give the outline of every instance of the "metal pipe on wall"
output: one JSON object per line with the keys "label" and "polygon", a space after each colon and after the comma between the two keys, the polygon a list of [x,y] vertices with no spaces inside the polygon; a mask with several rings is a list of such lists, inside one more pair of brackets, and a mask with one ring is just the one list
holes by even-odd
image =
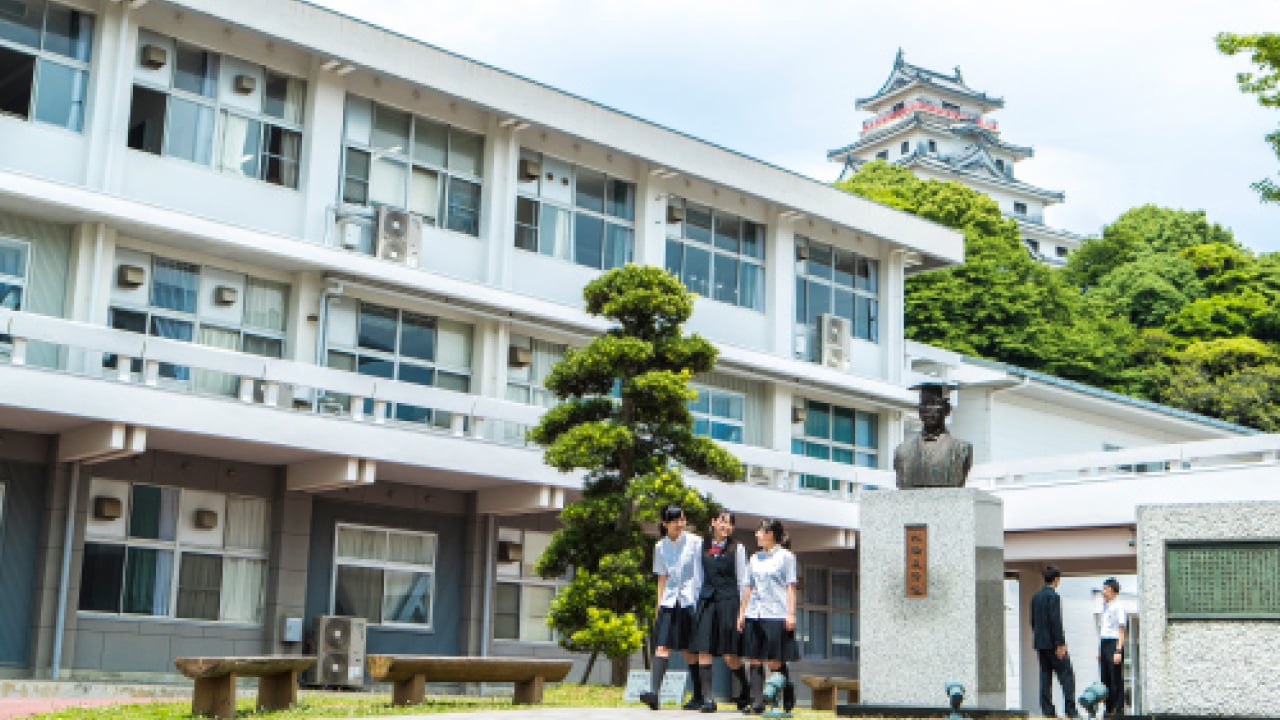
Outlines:
{"label": "metal pipe on wall", "polygon": [[53,680],[59,680],[65,629],[66,611],[72,544],[74,537],[74,530],[80,473],[80,462],[72,462],[71,467],[60,569],[50,674]]}
{"label": "metal pipe on wall", "polygon": [[494,578],[494,560],[495,554],[493,545],[496,532],[496,519],[494,515],[488,513],[485,517],[485,539],[483,545],[485,554],[484,561],[484,584],[482,592],[482,608],[480,653],[482,657],[488,657],[491,632],[491,619],[492,597]]}

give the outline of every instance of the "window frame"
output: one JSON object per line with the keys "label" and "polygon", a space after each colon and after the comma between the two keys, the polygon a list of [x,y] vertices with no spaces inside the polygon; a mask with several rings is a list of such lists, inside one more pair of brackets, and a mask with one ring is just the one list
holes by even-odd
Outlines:
{"label": "window frame", "polygon": [[[572,200],[568,203],[544,196],[541,192],[535,194],[523,188],[524,183],[517,178],[513,246],[517,249],[567,261],[592,269],[606,271],[633,262],[636,237],[636,201],[639,196],[637,182],[600,170],[575,163],[528,148],[520,148],[520,159],[534,161],[541,167],[548,157],[568,168],[570,181],[568,193]],[[569,254],[567,258],[544,250],[542,246],[541,222],[544,205],[568,214],[569,237],[567,242]],[[579,215],[597,219],[603,223],[600,250],[600,266],[585,263],[577,257],[577,219]],[[577,204],[579,171],[602,176],[606,209],[598,211]],[[631,196],[630,217],[608,213],[609,189],[614,182],[621,183],[629,188]],[[607,249],[610,225],[624,229],[628,234],[622,265],[610,265]],[[533,225],[521,222],[519,209],[522,201],[534,204],[535,216]],[[522,230],[535,238],[535,248],[521,246]],[[543,180],[539,177],[539,188]]]}
{"label": "window frame", "polygon": [[1028,216],[1028,205],[1024,202],[1016,201],[1013,204],[1013,212],[1015,215]]}
{"label": "window frame", "polygon": [[[476,238],[481,237],[485,183],[483,175],[485,152],[490,142],[486,134],[354,93],[344,95],[338,194],[338,206],[349,208],[366,208],[375,213],[379,207],[386,206],[411,212],[421,218],[425,226]],[[408,116],[409,129],[403,152],[375,148],[372,136],[366,145],[353,141],[350,134],[352,103],[368,103],[371,134],[377,109]],[[401,191],[403,206],[375,201],[370,198],[375,162],[384,158],[404,167],[404,179]],[[421,121],[443,128],[446,133],[445,155],[443,163],[415,158],[416,136]],[[449,167],[455,132],[478,138],[481,144],[477,164],[480,174],[470,174]],[[414,172],[417,167],[434,173],[436,180],[435,216],[427,216],[411,208]],[[454,203],[454,180],[474,187],[476,192],[475,208],[471,216],[475,232],[454,227],[452,223]],[[363,154],[368,168],[363,180],[349,173],[351,153]],[[364,183],[364,198],[361,203],[347,198],[347,184],[354,181]]]}
{"label": "window frame", "polygon": [[[19,42],[0,37],[0,49],[32,57],[33,62],[30,93],[25,117],[1,112],[0,117],[40,124],[47,127],[56,128],[82,135],[87,114],[89,97],[89,87],[96,33],[99,23],[98,13],[89,12],[77,7],[47,0],[42,0],[42,8],[37,46],[27,46]],[[40,85],[41,63],[51,63],[83,74],[83,96],[81,100],[77,128],[37,119]],[[92,18],[93,24],[89,37],[87,61],[46,49],[49,10],[52,5]]]}
{"label": "window frame", "polygon": [[[138,88],[164,95],[164,119],[158,152],[131,146],[126,138],[126,147],[135,151],[184,161],[235,177],[254,180],[281,188],[300,192],[303,188],[303,164],[308,87],[308,80],[237,56],[217,51],[143,26],[139,32],[136,46],[144,42],[143,32],[172,42],[173,52],[168,64],[175,65],[175,71],[171,71],[167,87],[146,77],[137,77],[137,60],[131,65],[130,102]],[[281,77],[290,82],[299,83],[302,90],[302,104],[297,122],[266,113],[262,106],[255,112],[226,103],[218,96],[228,59],[261,69],[263,79],[261,91],[264,105],[267,98],[266,88],[272,76]],[[212,125],[207,150],[210,155],[206,163],[169,152],[168,143],[171,131],[171,101],[175,99],[207,109],[211,113]],[[233,116],[258,125],[258,142],[255,157],[257,168],[253,177],[222,164],[221,152],[228,124],[226,116]],[[213,95],[209,96],[176,87],[176,66],[180,47],[198,51],[215,57],[216,71],[213,77]],[[268,151],[269,129],[274,128],[298,135],[298,156],[291,161],[295,169],[295,184],[273,182],[265,178],[270,158],[284,158]],[[127,127],[132,128],[132,109]]]}
{"label": "window frame", "polygon": [[[852,467],[879,468],[881,459],[879,413],[798,396],[793,402],[802,402],[805,421],[792,424],[791,445],[791,454],[848,465]],[[847,481],[805,473],[800,475],[796,485],[798,489],[823,493],[839,493]],[[834,437],[835,417],[838,410],[850,413],[852,442],[846,443]],[[815,406],[826,406],[828,436],[824,438],[807,433],[812,414],[819,411]],[[858,445],[857,430],[859,417],[868,417],[875,434],[875,446]],[[809,454],[811,446],[819,446],[826,449],[826,457]],[[849,461],[839,460],[835,457],[837,451],[848,454]],[[870,465],[859,461],[864,458],[870,458]]]}
{"label": "window frame", "polygon": [[[678,278],[690,292],[711,301],[763,314],[767,312],[766,293],[768,229],[766,225],[744,216],[677,196],[669,196],[666,203],[665,244],[663,268]],[[689,248],[708,253],[707,293],[703,294],[691,288],[686,280],[687,255]],[[735,262],[734,294],[736,298],[732,301],[717,297],[717,259],[726,258]],[[696,205],[708,214],[708,240],[704,241],[689,237],[689,204]],[[721,217],[738,222],[737,251],[721,247],[719,230]],[[754,291],[756,303],[744,304],[744,266],[753,267],[756,284]],[[759,251],[757,256],[744,251],[749,230],[754,230]],[[670,210],[674,206],[683,210],[683,220],[671,221]],[[681,254],[678,267],[673,260],[672,251],[678,247]]]}
{"label": "window frame", "polygon": [[[533,369],[536,365],[536,361],[528,367],[528,379],[523,379],[512,375],[514,369],[508,362],[505,373],[504,398],[509,401],[551,409],[560,403],[553,393],[543,385],[546,375],[540,378],[534,378]],[[523,347],[529,349],[535,356],[540,352],[545,352],[550,356],[559,358],[548,366],[548,373],[555,364],[563,360],[565,353],[570,347],[566,344],[550,342],[531,336],[516,334],[508,337],[508,347]],[[525,436],[530,426],[508,422],[502,422],[497,437],[500,441],[513,444],[529,445]],[[525,393],[525,399],[512,398],[513,391]],[[538,402],[538,398],[545,398],[548,402]],[[512,437],[518,431],[519,437]]]}
{"label": "window frame", "polygon": [[[855,663],[859,661],[860,639],[860,629],[858,599],[858,573],[853,569],[817,564],[801,563],[800,574],[802,581],[797,600],[797,637],[802,661],[817,660]],[[850,616],[850,658],[835,658],[833,651],[837,644],[834,640],[833,619],[838,613]],[[826,632],[821,655],[810,651],[811,613],[825,615]],[[825,603],[811,603],[807,601],[810,579],[810,571],[825,573]],[[834,604],[835,575],[848,575],[851,583],[850,607],[844,608]]]}
{"label": "window frame", "polygon": [[[23,254],[22,276],[11,275],[6,273],[0,273],[0,284],[15,286],[19,289],[19,298],[15,310],[21,311],[29,294],[29,281],[34,245],[29,241],[0,234],[0,247],[6,246],[17,247]],[[7,336],[0,336],[0,340],[8,343]]]}
{"label": "window frame", "polygon": [[[688,401],[687,406],[692,417],[695,436],[707,437],[720,442],[729,442],[739,444],[746,444],[746,413],[747,395],[743,393],[698,383],[691,383],[691,387],[698,392],[698,399]],[[740,417],[735,418],[715,413],[715,399],[716,395],[736,400],[741,413]],[[724,440],[714,437],[713,429],[717,425],[733,427],[738,429],[738,440]],[[694,408],[694,404],[705,397],[707,408],[706,412]],[[707,432],[698,432],[697,428],[699,420],[707,423]]]}
{"label": "window frame", "polygon": [[[553,578],[545,578],[535,575],[524,576],[523,572],[517,577],[499,575],[497,566],[499,562],[497,555],[501,541],[501,536],[504,531],[512,531],[519,532],[521,536],[521,547],[527,545],[526,537],[529,532],[548,536],[548,542],[553,533],[549,531],[535,530],[499,525],[496,529],[494,548],[494,601],[491,611],[491,633],[490,641],[505,642],[532,643],[545,645],[557,643],[559,636],[558,632],[548,625],[549,637],[544,640],[528,640],[520,638],[522,617],[518,608],[516,615],[517,625],[515,638],[497,637],[497,621],[498,611],[496,597],[499,585],[510,585],[522,590],[526,587],[549,588],[553,590],[553,600],[569,584],[570,575]],[[523,568],[523,560],[519,563]]]}
{"label": "window frame", "polygon": [[[126,560],[122,566],[120,612],[80,609],[77,597],[76,610],[78,615],[119,619],[209,624],[243,627],[264,627],[267,621],[267,589],[270,581],[271,525],[271,501],[267,498],[242,494],[199,490],[170,485],[147,482],[115,481],[120,483],[129,493],[123,538],[95,535],[86,526],[81,548],[89,544],[124,547]],[[174,539],[170,540],[131,537],[129,525],[132,519],[133,488],[141,486],[173,490],[178,493],[176,503],[179,510],[183,507],[183,492],[215,493],[222,496],[224,500],[241,499],[262,503],[266,506],[264,531],[265,545],[261,551],[226,546],[225,538],[222,546],[216,547],[183,542],[180,538],[179,519],[175,519]],[[262,563],[262,594],[259,620],[252,621],[181,617],[177,614],[181,580],[182,557],[187,554],[200,555],[214,555],[224,558],[250,560]],[[171,553],[172,558],[171,574],[165,615],[123,612],[123,596],[128,569],[128,553],[131,548],[145,549]],[[224,510],[220,522],[226,524],[228,517],[228,511]]]}
{"label": "window frame", "polygon": [[[799,338],[803,331],[805,339],[804,353],[793,348],[793,357],[811,362],[821,362],[817,341],[818,321],[807,309],[811,285],[818,284],[828,287],[827,304],[830,314],[836,314],[838,291],[851,293],[852,315],[844,318],[850,323],[850,338],[880,344],[880,313],[881,263],[877,258],[814,240],[798,233],[795,237],[796,253],[803,245],[809,254],[802,260],[797,253],[794,270],[795,293],[799,294],[800,283],[804,284],[804,299],[794,296],[795,314],[793,321],[793,336]],[[836,252],[852,256],[854,270],[850,284],[846,285],[835,281]],[[831,278],[809,272],[814,249],[831,254]],[[867,311],[865,336],[859,333],[859,298],[863,298]],[[867,269],[866,284],[874,288],[859,287],[858,267],[863,263]]]}
{"label": "window frame", "polygon": [[[334,523],[328,608],[330,614],[335,613],[339,566],[354,567],[380,570],[383,574],[382,602],[386,597],[386,574],[387,570],[401,572],[423,572],[430,576],[430,606],[427,624],[381,621],[377,623],[369,622],[370,627],[413,630],[424,632],[434,632],[434,615],[438,599],[438,583],[440,538],[438,532],[409,529],[352,522],[339,521]],[[434,552],[430,566],[395,562],[388,560],[379,561],[358,559],[342,560],[338,553],[339,533],[342,528],[385,533],[388,543],[391,533],[433,538]]]}

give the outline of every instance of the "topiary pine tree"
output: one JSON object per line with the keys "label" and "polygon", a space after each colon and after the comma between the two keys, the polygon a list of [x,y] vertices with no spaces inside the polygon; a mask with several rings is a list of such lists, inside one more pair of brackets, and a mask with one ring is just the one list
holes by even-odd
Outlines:
{"label": "topiary pine tree", "polygon": [[669,503],[682,505],[692,526],[703,526],[717,508],[712,500],[681,482],[681,468],[729,482],[739,480],[742,470],[738,460],[714,441],[695,435],[687,403],[697,395],[689,384],[694,375],[712,370],[718,351],[703,337],[683,334],[682,325],[692,315],[693,298],[676,278],[657,266],[628,265],[603,274],[583,289],[588,313],[615,321],[618,325],[579,350],[569,350],[544,383],[561,401],[530,432],[530,439],[544,447],[544,462],[562,471],[586,470],[582,498],[563,509],[561,523],[537,564],[536,571],[544,577],[562,576],[572,567],[573,578],[552,603],[548,619],[566,650],[592,653],[581,682],[586,681],[600,652],[613,660],[612,684],[625,683],[628,657],[641,647],[657,599],[651,576],[652,549],[656,538],[643,529],[656,521],[659,509]]}

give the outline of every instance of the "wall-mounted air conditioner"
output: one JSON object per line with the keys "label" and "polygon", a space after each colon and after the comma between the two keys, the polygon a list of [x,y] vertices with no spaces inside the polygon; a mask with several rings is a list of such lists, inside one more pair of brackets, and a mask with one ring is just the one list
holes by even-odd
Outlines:
{"label": "wall-mounted air conditioner", "polygon": [[513,345],[509,346],[508,363],[509,367],[520,368],[527,367],[532,364],[533,354],[530,348]]}
{"label": "wall-mounted air conditioner", "polygon": [[348,250],[358,250],[362,247],[363,232],[363,228],[360,222],[354,219],[347,218],[338,221],[336,226],[337,230],[337,238],[339,246]]}
{"label": "wall-mounted air conditioner", "polygon": [[819,318],[819,340],[822,366],[845,371],[848,367],[851,344],[850,321],[845,318],[831,314],[821,314]]}
{"label": "wall-mounted air conditioner", "polygon": [[165,66],[168,60],[168,53],[166,48],[161,46],[148,44],[142,48],[140,61],[143,66],[151,70],[155,70]]}
{"label": "wall-mounted air conditioner", "polygon": [[376,253],[377,257],[401,263],[413,267],[419,266],[422,236],[422,219],[406,211],[385,206],[378,209],[378,219]]}
{"label": "wall-mounted air conditioner", "polygon": [[683,222],[685,219],[685,208],[681,205],[667,205],[667,222],[672,223]]}
{"label": "wall-mounted air conditioner", "polygon": [[538,161],[527,158],[521,158],[519,162],[519,176],[521,180],[527,182],[537,180],[541,174],[541,165]]}

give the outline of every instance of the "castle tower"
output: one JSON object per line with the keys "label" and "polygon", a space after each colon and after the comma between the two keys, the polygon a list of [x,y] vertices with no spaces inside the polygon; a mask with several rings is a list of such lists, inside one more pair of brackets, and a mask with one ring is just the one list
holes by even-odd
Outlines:
{"label": "castle tower", "polygon": [[998,123],[986,114],[1003,107],[1004,100],[973,89],[966,84],[957,66],[952,74],[941,73],[907,63],[900,48],[888,78],[873,95],[856,100],[856,109],[874,114],[862,123],[860,136],[854,143],[828,152],[828,160],[842,163],[841,180],[865,163],[878,159],[910,168],[921,179],[956,180],[995,199],[1003,213],[1017,221],[1023,242],[1034,257],[1052,264],[1063,264],[1068,253],[1080,245],[1081,237],[1073,233],[1044,225],[1044,208],[1065,200],[1064,192],[1045,189],[1016,178],[1014,164],[1033,155],[1033,148],[1003,141]]}

